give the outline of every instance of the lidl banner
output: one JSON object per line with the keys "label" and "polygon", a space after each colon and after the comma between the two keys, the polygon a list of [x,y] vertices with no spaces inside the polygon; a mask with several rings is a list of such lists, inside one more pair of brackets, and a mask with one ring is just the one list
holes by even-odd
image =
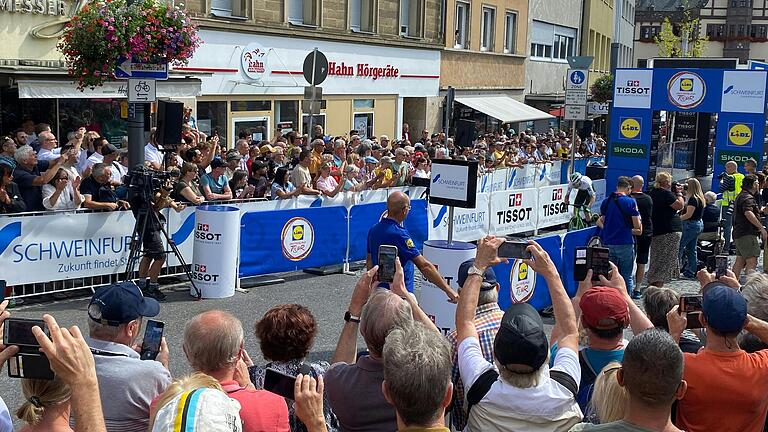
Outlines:
{"label": "lidl banner", "polygon": [[492,222],[491,227],[491,234],[498,236],[521,233],[536,230],[537,210],[537,189],[507,190],[491,194],[491,207],[490,214]]}
{"label": "lidl banner", "polygon": [[246,277],[342,263],[345,257],[347,245],[347,209],[342,206],[245,213],[241,219],[240,258],[240,277]]}
{"label": "lidl banner", "polygon": [[655,174],[651,166],[661,168],[655,155],[658,149],[652,147],[651,137],[659,134],[657,130],[652,131],[653,111],[700,113],[713,113],[718,115],[715,144],[714,179],[724,170],[724,163],[735,160],[742,167],[745,160],[753,157],[761,167],[765,126],[765,104],[768,81],[768,72],[761,70],[683,69],[663,69],[617,69],[614,78],[614,92],[611,116],[609,152],[610,162],[606,175],[609,186],[614,185],[618,176],[641,175],[646,178]]}

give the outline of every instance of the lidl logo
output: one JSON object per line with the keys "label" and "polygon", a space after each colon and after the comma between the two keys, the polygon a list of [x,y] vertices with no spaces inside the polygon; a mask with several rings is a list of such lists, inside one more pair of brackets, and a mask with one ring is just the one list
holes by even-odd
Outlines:
{"label": "lidl logo", "polygon": [[680,80],[679,88],[680,86],[680,91],[684,91],[689,92],[694,90],[694,83],[693,79],[689,78],[684,78]]}
{"label": "lidl logo", "polygon": [[621,136],[626,139],[632,140],[639,139],[641,131],[641,126],[639,120],[635,118],[626,118],[621,121],[620,130]]}
{"label": "lidl logo", "polygon": [[522,280],[527,278],[528,272],[528,268],[527,264],[523,263],[521,263],[518,269],[518,276],[519,280]]}
{"label": "lidl logo", "polygon": [[742,146],[746,145],[750,143],[752,139],[752,129],[751,124],[737,123],[729,123],[728,139],[730,143],[736,146]]}
{"label": "lidl logo", "polygon": [[293,228],[293,240],[302,240],[304,237],[304,226],[302,225],[295,225]]}

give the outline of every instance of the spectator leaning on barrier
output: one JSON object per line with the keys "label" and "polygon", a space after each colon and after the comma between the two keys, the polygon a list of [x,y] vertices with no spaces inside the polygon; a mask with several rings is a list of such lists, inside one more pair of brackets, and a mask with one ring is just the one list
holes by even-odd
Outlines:
{"label": "spectator leaning on barrier", "polygon": [[60,166],[63,162],[66,156],[61,156],[50,161],[38,161],[35,153],[31,146],[25,145],[17,149],[14,155],[17,165],[13,172],[13,177],[19,188],[22,198],[26,205],[26,211],[43,211],[45,208],[42,203],[42,186],[50,181],[56,174]]}
{"label": "spectator leaning on barrier", "polygon": [[201,188],[206,201],[228,200],[232,200],[232,190],[229,188],[228,179],[224,174],[226,163],[219,159],[214,159],[210,164],[211,168],[211,172],[202,176],[201,181]]}
{"label": "spectator leaning on barrier", "polygon": [[289,179],[288,167],[279,167],[276,172],[275,178],[271,186],[271,190],[270,199],[274,200],[279,199],[288,199],[297,196],[301,194],[301,189],[296,189]]}
{"label": "spectator leaning on barrier", "polygon": [[[763,431],[768,407],[768,349],[749,354],[738,346],[738,337],[742,330],[751,333],[764,343],[768,342],[768,323],[748,314],[746,301],[739,291],[738,281],[731,277],[716,279],[704,269],[697,276],[702,284],[702,312],[699,318],[708,333],[705,347],[696,354],[685,353],[683,379],[688,383],[688,390],[678,404],[676,425],[687,432],[711,431],[756,432]],[[675,306],[667,315],[671,336],[677,341],[687,324],[686,314],[679,314],[679,306]]]}
{"label": "spectator leaning on barrier", "polygon": [[445,292],[451,302],[457,302],[458,294],[451,288],[433,264],[423,257],[415,245],[407,229],[403,226],[411,207],[409,197],[402,192],[397,191],[390,194],[387,199],[387,216],[368,231],[366,266],[369,269],[378,264],[378,254],[380,245],[389,245],[396,246],[398,250],[398,256],[404,268],[406,286],[409,292],[413,292],[414,274],[414,265],[418,268],[422,275],[434,285]]}
{"label": "spectator leaning on barrier", "polygon": [[462,380],[465,386],[469,413],[467,426],[470,431],[496,430],[501,431],[565,431],[582,419],[581,412],[575,400],[580,369],[577,353],[578,335],[575,316],[557,270],[546,252],[533,241],[528,248],[534,259],[524,261],[527,266],[545,279],[552,299],[556,325],[559,332],[558,347],[552,369],[547,366],[549,345],[539,313],[528,303],[513,303],[504,314],[494,341],[494,362],[490,363],[483,356],[474,319],[484,272],[488,268],[507,260],[497,257],[497,249],[504,242],[503,238],[486,237],[479,242],[474,264],[469,270],[456,311],[456,328],[459,347],[458,361]]}
{"label": "spectator leaning on barrier", "polygon": [[126,201],[118,199],[116,194],[110,183],[111,173],[111,168],[103,163],[99,163],[94,165],[90,176],[83,180],[80,185],[80,192],[83,197],[83,207],[95,210],[107,210],[112,211],[120,209],[129,209],[131,205]]}
{"label": "spectator leaning on barrier", "polygon": [[313,188],[312,176],[309,168],[312,162],[312,152],[308,150],[302,150],[299,156],[299,162],[292,170],[290,178],[294,186],[301,191],[300,194],[315,195],[320,195],[322,192]]}
{"label": "spectator leaning on barrier", "polygon": [[43,186],[42,190],[44,207],[49,210],[71,210],[79,208],[82,198],[79,191],[79,187],[81,182],[79,176],[73,179],[69,178],[70,174],[65,168],[59,168],[57,173],[51,181]]}
{"label": "spectator leaning on barrier", "polygon": [[[493,363],[493,344],[503,316],[503,312],[498,305],[498,295],[499,287],[493,267],[488,267],[484,272],[478,298],[478,305],[475,311],[474,323],[477,333],[482,354],[486,361]],[[458,359],[458,351],[457,332],[454,330],[446,336],[452,348],[452,361],[453,365],[451,378],[454,386],[454,398],[451,413],[451,422],[456,430],[465,430],[467,418],[467,410],[465,398],[465,388],[461,378]],[[474,258],[463,262],[459,267],[457,282],[460,288],[459,295],[462,293],[461,288],[466,282],[470,268],[474,265]]]}
{"label": "spectator leaning on barrier", "polygon": [[753,175],[746,175],[743,180],[741,191],[734,202],[732,219],[733,231],[733,242],[736,248],[736,258],[732,270],[738,279],[744,269],[747,276],[756,270],[757,260],[761,252],[759,240],[768,241],[768,234],[760,219],[761,211],[755,200],[755,195],[758,191],[757,177]]}
{"label": "spectator leaning on barrier", "polygon": [[247,367],[253,364],[244,347],[244,331],[239,320],[227,312],[216,310],[212,310],[194,316],[185,326],[183,348],[188,361],[194,370],[202,372],[216,379],[227,394],[240,403],[240,416],[243,421],[243,432],[289,432],[288,411],[284,399],[277,395],[264,390],[257,390],[250,381]]}
{"label": "spectator leaning on barrier", "polygon": [[205,200],[199,192],[199,188],[195,180],[198,178],[198,168],[194,163],[186,162],[181,166],[181,178],[174,184],[171,196],[174,200],[181,202],[185,202],[196,205],[200,204]]}
{"label": "spectator leaning on barrier", "polygon": [[616,373],[618,384],[625,388],[629,396],[626,413],[621,420],[601,425],[594,425],[583,423],[572,428],[571,432],[591,431],[620,432],[645,432],[649,431],[672,432],[680,431],[671,423],[670,412],[672,404],[686,393],[687,383],[683,379],[683,356],[670,336],[665,332],[655,329],[649,329],[637,335],[626,347],[623,363]]}
{"label": "spectator leaning on barrier", "polygon": [[738,172],[738,166],[736,162],[732,161],[728,161],[725,165],[725,172],[721,173],[719,177],[719,192],[723,194],[720,203],[722,210],[723,232],[725,242],[724,249],[726,253],[730,250],[731,240],[731,232],[733,220],[733,205],[742,188],[742,182],[744,178],[743,174]]}
{"label": "spectator leaning on barrier", "polygon": [[639,298],[639,291],[634,294],[633,276],[633,270],[635,262],[634,237],[643,233],[641,216],[638,210],[636,201],[629,196],[631,189],[631,182],[628,177],[620,176],[617,181],[616,191],[610,194],[602,203],[600,209],[601,215],[597,222],[597,226],[601,228],[600,237],[603,243],[609,250],[609,258],[617,267],[621,275],[626,282],[629,293]]}
{"label": "spectator leaning on barrier", "polygon": [[[147,430],[150,404],[171,383],[171,377],[167,367],[169,359],[167,343],[163,337],[157,360],[141,360],[133,347],[142,338],[141,323],[144,317],[155,317],[159,312],[159,305],[156,300],[144,297],[138,287],[132,281],[101,287],[91,298],[88,309],[90,336],[88,343],[94,355],[97,375],[105,421],[109,431],[129,431],[142,432]],[[76,418],[75,421],[78,425],[82,419]]]}

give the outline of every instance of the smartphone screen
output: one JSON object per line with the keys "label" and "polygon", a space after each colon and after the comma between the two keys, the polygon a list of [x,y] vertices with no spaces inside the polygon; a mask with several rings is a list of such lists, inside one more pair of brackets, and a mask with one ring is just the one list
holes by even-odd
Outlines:
{"label": "smartphone screen", "polygon": [[35,326],[39,326],[48,335],[48,331],[44,321],[35,319],[9,318],[4,323],[4,334],[3,343],[6,345],[15,345],[21,347],[40,347],[32,332],[32,328]]}
{"label": "smartphone screen", "polygon": [[146,325],[145,332],[140,354],[140,358],[143,360],[155,360],[159,352],[164,329],[164,323],[160,321],[148,320]]}
{"label": "smartphone screen", "polygon": [[590,247],[588,250],[590,255],[590,267],[593,272],[592,280],[599,280],[598,276],[602,275],[607,278],[609,277],[610,269],[611,269],[609,259],[609,249],[600,247]]}
{"label": "smartphone screen", "polygon": [[388,245],[381,245],[379,248],[378,263],[379,267],[378,272],[378,279],[382,282],[391,282],[394,280],[395,268],[395,261],[398,251],[396,246]]}
{"label": "smartphone screen", "polygon": [[505,240],[505,242],[499,246],[498,252],[498,256],[503,258],[524,259],[531,259],[531,253],[527,250],[528,244],[527,242],[515,240]]}
{"label": "smartphone screen", "polygon": [[727,274],[728,264],[728,256],[724,255],[717,255],[715,258],[715,274],[717,278],[718,278]]}
{"label": "smartphone screen", "polygon": [[585,281],[588,268],[587,255],[587,247],[580,247],[575,249],[574,262],[574,280],[579,281]]}
{"label": "smartphone screen", "polygon": [[295,377],[287,375],[273,369],[267,368],[265,372],[264,383],[264,389],[288,399],[294,399]]}
{"label": "smartphone screen", "polygon": [[686,314],[687,324],[686,329],[692,329],[703,327],[699,318],[702,310],[702,295],[684,295],[680,297],[680,303],[679,310],[681,314]]}

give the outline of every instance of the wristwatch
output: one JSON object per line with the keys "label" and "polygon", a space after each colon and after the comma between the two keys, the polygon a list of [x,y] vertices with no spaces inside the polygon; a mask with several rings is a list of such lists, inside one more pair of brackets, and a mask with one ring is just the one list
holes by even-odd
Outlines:
{"label": "wristwatch", "polygon": [[347,310],[344,316],[344,320],[347,322],[358,323],[360,323],[360,317],[354,316],[348,311]]}
{"label": "wristwatch", "polygon": [[477,275],[483,278],[484,274],[484,270],[479,269],[479,268],[474,265],[473,265],[469,268],[468,272],[468,276],[473,275]]}

